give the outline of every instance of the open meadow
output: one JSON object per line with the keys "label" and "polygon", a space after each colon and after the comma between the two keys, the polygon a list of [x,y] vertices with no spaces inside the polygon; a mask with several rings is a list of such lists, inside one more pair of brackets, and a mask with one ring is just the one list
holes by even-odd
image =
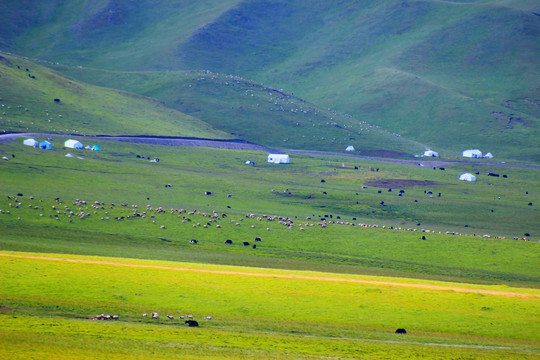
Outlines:
{"label": "open meadow", "polygon": [[[444,359],[532,359],[538,357],[540,297],[539,290],[389,278],[292,271],[113,258],[4,252],[0,254],[2,269],[0,291],[3,304],[0,314],[2,320],[0,348],[3,354],[15,359],[49,356],[59,359],[86,358],[227,358],[265,359],[296,358],[315,359],[332,357],[343,359],[431,358]],[[184,317],[198,321],[199,327],[186,327]],[[99,320],[101,315],[118,315],[118,320]],[[394,334],[396,328],[405,328],[408,334]],[[155,311],[160,318],[150,318]]]}
{"label": "open meadow", "polygon": [[[42,358],[54,353],[57,358],[269,358],[441,358],[536,358],[539,353],[538,325],[539,279],[538,169],[483,163],[445,165],[444,171],[423,158],[421,166],[328,155],[291,154],[291,165],[266,164],[266,153],[259,151],[165,146],[98,141],[102,151],[68,149],[75,157],[66,157],[67,149],[62,149],[64,138],[56,137],[50,152],[22,145],[22,139],[0,145],[1,154],[9,159],[0,161],[0,253],[1,351],[13,358]],[[479,172],[477,183],[458,182],[457,178],[464,171]],[[187,327],[178,317],[190,314],[201,324],[198,328]],[[101,313],[120,315],[117,321],[90,320]],[[155,311],[160,314],[159,320],[141,317]],[[398,327],[407,329],[406,335],[393,334]],[[500,177],[486,176],[490,172],[499,172]]]}

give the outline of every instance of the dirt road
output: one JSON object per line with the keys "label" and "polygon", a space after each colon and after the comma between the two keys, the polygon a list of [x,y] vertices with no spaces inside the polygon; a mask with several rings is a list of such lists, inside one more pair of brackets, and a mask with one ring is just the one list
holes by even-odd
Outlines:
{"label": "dirt road", "polygon": [[[334,156],[358,158],[370,160],[397,163],[416,166],[423,161],[415,158],[410,160],[382,157],[376,157],[345,153],[338,153],[308,150],[278,149],[264,146],[240,140],[230,140],[208,139],[154,136],[108,136],[104,135],[94,136],[67,135],[59,134],[32,133],[0,134],[0,143],[10,142],[20,137],[68,137],[83,140],[95,140],[140,143],[156,145],[173,146],[200,146],[216,148],[247,150],[256,150],[274,153],[293,153],[317,155]],[[487,163],[477,162],[434,160],[425,161],[425,166],[431,166],[435,167],[456,164],[463,164],[484,165],[533,168],[540,169],[540,166],[532,165],[500,163],[486,162]]]}
{"label": "dirt road", "polygon": [[165,266],[145,264],[137,264],[121,262],[102,261],[53,257],[45,256],[25,255],[0,253],[0,257],[5,257],[37,260],[100,265],[138,268],[155,269],[175,271],[218,274],[227,275],[256,277],[280,279],[297,279],[315,281],[339,282],[383,286],[407,288],[422,290],[455,292],[462,293],[471,293],[496,296],[522,298],[540,301],[540,294],[508,292],[495,290],[481,289],[475,289],[453,286],[443,286],[430,284],[426,284],[358,279],[331,277],[288,274],[276,274],[221,270],[199,269],[171,266]]}

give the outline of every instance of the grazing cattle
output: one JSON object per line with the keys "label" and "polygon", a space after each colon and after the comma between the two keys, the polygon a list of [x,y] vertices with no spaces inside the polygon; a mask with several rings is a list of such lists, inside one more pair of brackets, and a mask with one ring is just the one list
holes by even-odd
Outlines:
{"label": "grazing cattle", "polygon": [[226,239],[225,244],[232,244],[232,240],[227,240]]}
{"label": "grazing cattle", "polygon": [[206,190],[205,195],[211,195],[212,193],[208,191],[207,192]]}
{"label": "grazing cattle", "polygon": [[397,334],[407,334],[407,331],[406,330],[402,328],[398,328],[395,332]]}
{"label": "grazing cattle", "polygon": [[186,325],[187,323],[189,327],[198,327],[199,325],[197,321],[193,320],[189,320],[185,321]]}
{"label": "grazing cattle", "polygon": [[248,242],[243,242],[244,247],[245,246],[249,246],[251,244]]}
{"label": "grazing cattle", "polygon": [[380,205],[383,205],[384,207],[384,201],[382,201],[381,200]]}
{"label": "grazing cattle", "polygon": [[422,240],[426,240],[426,237],[424,236],[422,236]]}
{"label": "grazing cattle", "polygon": [[255,243],[253,246],[253,249],[256,249],[257,245]]}
{"label": "grazing cattle", "polygon": [[325,180],[323,179],[321,179],[321,183],[325,183]]}
{"label": "grazing cattle", "polygon": [[380,194],[383,192],[380,190],[377,192]]}
{"label": "grazing cattle", "polygon": [[533,206],[533,204],[534,203],[530,202],[529,201],[528,206]]}
{"label": "grazing cattle", "polygon": [[444,167],[440,167],[440,170],[445,171],[445,168]]}
{"label": "grazing cattle", "polygon": [[190,241],[191,244],[197,244],[198,242],[198,240],[192,239]]}
{"label": "grazing cattle", "polygon": [[509,177],[506,175],[501,176],[504,178],[505,178]]}
{"label": "grazing cattle", "polygon": [[259,242],[263,240],[259,237],[257,237],[253,240],[257,242]]}
{"label": "grazing cattle", "polygon": [[498,177],[501,175],[494,173],[488,173],[488,176]]}
{"label": "grazing cattle", "polygon": [[60,103],[60,99],[59,98],[55,98],[54,101],[54,102],[59,103]]}

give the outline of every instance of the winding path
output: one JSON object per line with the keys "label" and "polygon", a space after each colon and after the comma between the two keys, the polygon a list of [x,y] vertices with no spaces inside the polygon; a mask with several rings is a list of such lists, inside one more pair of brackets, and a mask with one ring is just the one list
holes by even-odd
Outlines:
{"label": "winding path", "polygon": [[318,281],[354,283],[358,284],[410,288],[421,290],[442,291],[446,291],[462,293],[472,293],[485,295],[540,300],[540,294],[512,292],[483,289],[477,289],[453,286],[448,286],[402,282],[372,280],[319,276],[313,276],[290,274],[282,274],[262,273],[238,271],[226,270],[217,270],[155,265],[93,260],[78,259],[31,255],[12,254],[0,253],[0,257],[62,262],[111,266],[166,270],[175,271],[229,275],[267,278],[290,279],[294,279]]}

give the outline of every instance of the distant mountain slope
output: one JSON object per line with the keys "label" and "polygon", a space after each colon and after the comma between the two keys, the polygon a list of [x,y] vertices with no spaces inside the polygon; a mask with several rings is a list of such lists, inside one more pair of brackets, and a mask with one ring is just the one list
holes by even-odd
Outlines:
{"label": "distant mountain slope", "polygon": [[348,145],[353,145],[357,151],[380,153],[384,151],[409,154],[424,152],[425,145],[410,140],[334,110],[321,107],[281,90],[268,87],[236,76],[219,74],[207,71],[143,72],[118,72],[60,66],[55,67],[70,76],[99,85],[109,86],[160,99],[166,105],[204,121],[214,128],[228,133],[232,136],[266,146],[290,149],[316,149],[326,151],[343,152]]}
{"label": "distant mountain slope", "polygon": [[166,107],[156,100],[120,91],[93,86],[66,78],[46,68],[29,61],[0,53],[0,132],[37,132],[79,134],[97,134],[162,135],[211,138],[230,138],[230,135],[213,129],[208,124],[190,116]]}
{"label": "distant mountain slope", "polygon": [[0,48],[65,64],[116,70],[209,70],[213,73],[230,74],[285,90],[322,107],[334,109],[360,120],[437,148],[459,150],[470,146],[497,152],[496,156],[517,157],[540,161],[540,147],[537,140],[540,136],[540,66],[540,3],[532,0],[475,0],[465,1],[419,0],[343,1],[338,3],[319,0],[259,0],[175,2],[134,2],[126,0],[56,2],[51,0],[18,2],[7,0],[0,4],[5,20],[0,29]]}

